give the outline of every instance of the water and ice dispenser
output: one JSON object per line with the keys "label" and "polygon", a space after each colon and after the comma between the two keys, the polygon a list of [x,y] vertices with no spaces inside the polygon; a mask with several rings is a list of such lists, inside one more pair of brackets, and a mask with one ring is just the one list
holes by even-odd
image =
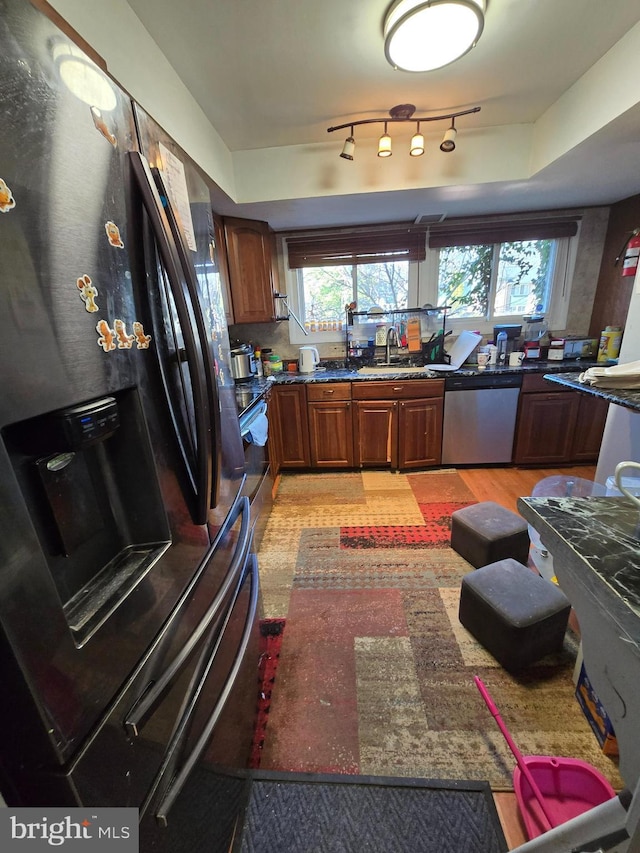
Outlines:
{"label": "water and ice dispenser", "polygon": [[63,607],[66,619],[77,645],[82,645],[138,583],[168,546],[170,535],[147,430],[137,393],[132,389],[39,416],[7,427],[3,436],[30,517]]}

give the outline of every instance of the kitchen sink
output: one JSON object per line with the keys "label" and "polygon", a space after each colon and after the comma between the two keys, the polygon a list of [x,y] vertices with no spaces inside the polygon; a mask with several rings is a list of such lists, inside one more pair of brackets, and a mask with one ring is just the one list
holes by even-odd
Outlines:
{"label": "kitchen sink", "polygon": [[429,375],[429,371],[427,367],[421,366],[411,366],[399,364],[387,363],[383,363],[375,365],[360,367],[357,372],[359,375],[391,374],[420,374]]}

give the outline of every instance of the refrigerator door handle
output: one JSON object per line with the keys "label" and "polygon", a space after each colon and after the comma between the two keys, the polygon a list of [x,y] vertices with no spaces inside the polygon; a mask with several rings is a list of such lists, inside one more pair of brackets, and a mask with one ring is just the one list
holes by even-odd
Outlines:
{"label": "refrigerator door handle", "polygon": [[211,506],[216,507],[218,500],[220,477],[222,448],[220,410],[213,354],[209,358],[209,335],[200,306],[197,281],[184,239],[183,234],[176,217],[163,181],[161,171],[155,167],[150,169],[162,200],[166,201],[164,207],[166,216],[176,247],[181,267],[194,310],[197,331],[205,357],[204,364],[209,399],[210,411],[213,418],[213,439],[212,443],[213,463],[211,497]]}
{"label": "refrigerator door handle", "polygon": [[[176,773],[171,775],[171,779],[158,805],[154,808],[156,821],[163,826],[167,825],[169,812],[197,763],[207,747],[237,678],[249,643],[257,611],[259,586],[257,558],[251,554],[250,565],[251,596],[240,645],[233,664],[217,702],[195,745]],[[170,746],[173,752],[180,746],[184,738],[184,734],[179,728],[176,732],[175,743]],[[217,645],[208,661],[203,681],[212,663],[217,651]],[[188,720],[186,711],[179,725],[186,727]],[[168,765],[175,770],[175,761]],[[194,706],[197,698],[197,693],[193,701]],[[143,807],[140,814],[145,813]],[[232,608],[228,611],[230,617]]]}
{"label": "refrigerator door handle", "polygon": [[248,497],[243,497],[236,504],[235,513],[229,514],[232,523],[238,515],[242,515],[237,545],[230,567],[215,597],[181,649],[159,676],[142,691],[140,698],[129,711],[124,722],[125,729],[130,736],[138,737],[147,721],[162,700],[164,695],[192,655],[198,643],[207,631],[217,636],[220,623],[224,615],[223,605],[235,581],[239,589],[242,578],[242,569],[246,561],[252,538],[252,532],[250,526],[250,507]]}
{"label": "refrigerator door handle", "polygon": [[192,470],[181,439],[173,403],[167,391],[167,399],[183,461],[192,483],[193,493],[190,506],[193,522],[198,525],[206,523],[211,503],[213,477],[212,464],[211,412],[209,405],[208,383],[206,370],[208,350],[203,351],[203,343],[197,322],[199,309],[185,299],[185,288],[190,295],[189,283],[183,272],[178,250],[149,166],[139,152],[133,151],[127,153],[153,231],[159,253],[165,269],[180,321],[181,331],[184,337],[186,358],[193,381],[194,422],[195,426],[195,470]]}

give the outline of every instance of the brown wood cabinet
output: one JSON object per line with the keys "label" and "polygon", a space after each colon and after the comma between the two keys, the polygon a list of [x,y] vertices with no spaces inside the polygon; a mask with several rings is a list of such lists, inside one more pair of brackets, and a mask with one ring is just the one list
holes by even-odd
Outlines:
{"label": "brown wood cabinet", "polygon": [[441,454],[443,419],[443,396],[425,399],[401,401],[399,405],[398,432],[398,467],[402,469],[426,467],[439,465],[441,461]]}
{"label": "brown wood cabinet", "polygon": [[575,391],[551,390],[552,386],[539,374],[524,376],[518,411],[513,462],[522,465],[561,465],[570,463],[595,461],[598,455],[608,406],[606,401],[593,397],[588,397]]}
{"label": "brown wood cabinet", "polygon": [[335,383],[308,384],[307,389],[309,433],[311,463],[314,468],[352,468],[354,464],[353,431],[351,393],[351,384],[347,382]]}
{"label": "brown wood cabinet", "polygon": [[352,393],[354,400],[354,455],[356,466],[387,466],[400,469],[439,465],[441,457],[444,380],[410,380],[405,382],[393,382],[381,381],[353,384]]}
{"label": "brown wood cabinet", "polygon": [[310,466],[309,433],[305,387],[303,384],[284,384],[275,386],[273,390],[273,404],[270,409],[270,429],[274,444],[273,451],[276,461],[277,470],[288,468],[302,468]]}
{"label": "brown wood cabinet", "polygon": [[238,324],[268,322],[275,320],[273,264],[273,233],[266,222],[226,217],[223,221],[234,322]]}

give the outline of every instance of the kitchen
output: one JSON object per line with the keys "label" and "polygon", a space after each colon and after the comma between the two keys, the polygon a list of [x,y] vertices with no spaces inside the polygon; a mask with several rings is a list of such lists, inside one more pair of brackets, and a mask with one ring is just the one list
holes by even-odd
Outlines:
{"label": "kitchen", "polygon": [[[165,24],[175,37],[175,23],[158,15],[158,4],[152,4],[156,21],[148,20],[145,30],[136,14],[144,16],[144,3],[117,3],[96,11],[79,2],[57,2],[52,5],[105,61],[110,73],[191,156],[215,184],[213,209],[232,228],[238,219],[262,224],[261,246],[270,245],[272,231],[283,234],[302,228],[371,224],[388,221],[392,212],[386,201],[398,201],[392,218],[399,221],[439,212],[449,196],[448,217],[473,216],[489,212],[496,216],[549,208],[579,210],[581,226],[573,267],[574,286],[567,296],[567,323],[553,330],[588,337],[598,336],[606,324],[633,328],[633,317],[627,314],[631,293],[631,280],[624,279],[614,261],[627,234],[638,226],[637,176],[622,173],[633,148],[623,135],[607,169],[590,170],[588,182],[571,171],[580,164],[555,161],[571,147],[585,142],[586,129],[571,124],[572,139],[554,140],[563,103],[547,112],[537,131],[523,125],[475,131],[470,118],[460,129],[459,154],[463,153],[467,134],[469,147],[453,177],[445,175],[450,166],[429,166],[444,172],[428,177],[404,172],[399,151],[385,177],[370,178],[365,158],[374,152],[372,140],[362,139],[355,163],[342,163],[338,156],[339,144],[318,133],[314,140],[303,139],[288,152],[272,149],[273,161],[258,148],[229,147],[184,83],[190,70],[182,69],[182,80],[170,65],[177,63],[170,44],[163,55],[149,34]],[[345,351],[344,336],[323,330],[316,339],[295,339],[292,322],[263,322],[259,303],[236,289],[224,305],[233,336],[269,347],[286,361],[296,362],[301,342],[316,344],[323,359],[338,360]],[[631,120],[636,105],[627,87],[636,75],[630,71],[639,54],[632,47],[639,35],[636,14],[620,3],[617,34],[601,46],[604,63],[597,68],[607,81],[615,77],[619,125]],[[457,187],[466,187],[469,198],[474,185],[485,180],[499,186],[492,203],[478,198],[471,203],[455,199]],[[262,263],[270,266],[272,258],[280,268],[277,292],[290,293],[282,251],[262,255]],[[489,167],[490,154],[499,139],[520,147],[520,156],[501,150],[502,165]],[[590,97],[591,78],[577,72],[572,97]],[[359,199],[363,186],[386,202],[372,220],[372,199]],[[517,203],[507,191],[507,181],[529,181]],[[415,290],[415,306],[428,302],[421,274]],[[313,213],[316,199],[324,195],[332,213]],[[317,158],[312,168],[295,168],[296,156]],[[592,104],[592,118],[615,128],[613,115],[597,115]],[[434,188],[433,197],[420,197],[426,181]],[[322,120],[322,135],[337,117],[332,114]],[[233,240],[228,230],[228,263],[233,261]],[[529,166],[525,153],[536,152],[536,169]],[[552,125],[546,140],[535,138],[547,124]],[[297,309],[291,293],[286,301],[285,312]],[[481,177],[470,175],[479,161],[484,165]],[[337,166],[355,166],[357,171],[338,173]],[[368,108],[353,102],[341,112]],[[196,24],[199,10],[193,5],[190,24]],[[551,184],[557,193],[553,205],[549,194]],[[239,322],[243,308],[248,308],[248,319]],[[303,213],[303,199],[309,199],[308,214]],[[218,10],[222,22],[229,10]],[[491,334],[488,327],[481,330],[488,340]],[[380,109],[379,98],[369,109]],[[490,36],[488,23],[483,39]],[[223,70],[217,79],[227,80]],[[362,379],[351,384],[365,386]],[[290,185],[298,177],[299,187]]]}

